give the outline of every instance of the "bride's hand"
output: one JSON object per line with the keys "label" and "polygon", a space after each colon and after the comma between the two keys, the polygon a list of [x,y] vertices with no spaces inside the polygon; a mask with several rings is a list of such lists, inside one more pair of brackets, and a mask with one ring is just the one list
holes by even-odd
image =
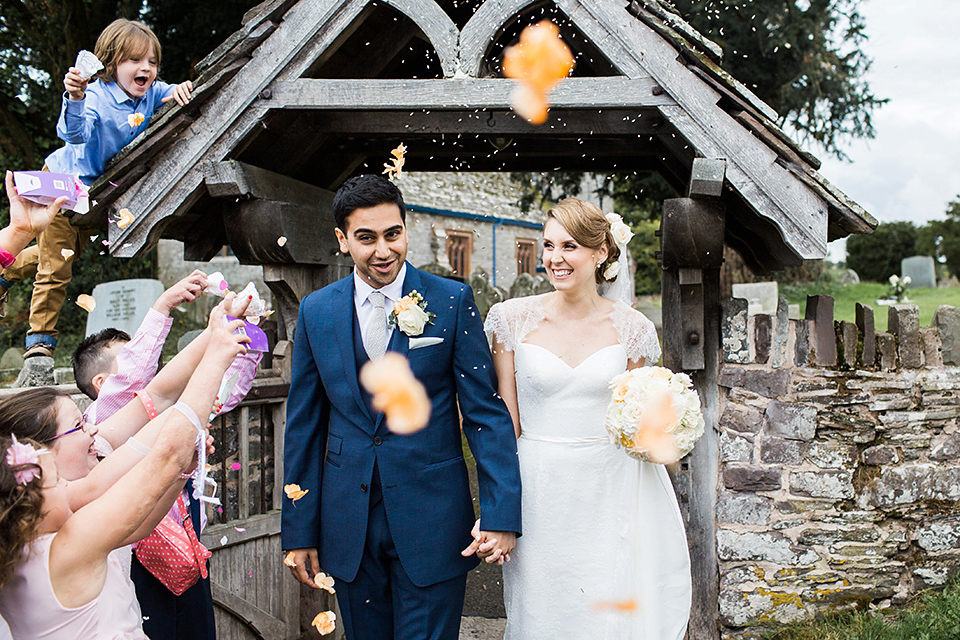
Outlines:
{"label": "bride's hand", "polygon": [[481,559],[485,559],[487,563],[501,565],[510,560],[510,554],[516,543],[516,534],[512,532],[489,532],[480,530],[480,522],[478,518],[471,532],[474,541],[460,553],[466,557],[475,554]]}

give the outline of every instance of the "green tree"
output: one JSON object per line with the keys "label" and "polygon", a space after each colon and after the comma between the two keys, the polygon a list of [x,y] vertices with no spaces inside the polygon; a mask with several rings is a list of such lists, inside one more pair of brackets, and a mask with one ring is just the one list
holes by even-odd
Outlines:
{"label": "green tree", "polygon": [[917,228],[912,222],[881,223],[872,234],[849,236],[846,246],[847,254],[846,265],[857,273],[862,280],[886,283],[891,275],[899,275],[902,259],[916,254]]}
{"label": "green tree", "polygon": [[887,101],[874,95],[864,77],[872,62],[860,48],[866,39],[864,19],[859,10],[861,0],[672,0],[679,13],[701,33],[723,48],[723,67],[781,115],[779,123],[800,132],[802,142],[814,140],[831,154],[846,158],[841,146],[850,139],[874,138],[873,111]]}
{"label": "green tree", "polygon": [[[924,234],[925,238],[923,248],[925,249],[924,254],[933,255],[938,262],[942,259],[948,272],[952,275],[960,277],[960,194],[958,199],[950,202],[947,207],[945,219],[928,222],[929,231]],[[929,251],[932,244],[933,252]]]}

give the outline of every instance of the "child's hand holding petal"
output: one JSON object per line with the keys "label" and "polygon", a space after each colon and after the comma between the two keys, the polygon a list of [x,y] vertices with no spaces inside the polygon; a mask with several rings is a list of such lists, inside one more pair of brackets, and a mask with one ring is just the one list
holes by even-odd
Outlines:
{"label": "child's hand holding petal", "polygon": [[85,96],[85,91],[88,83],[88,79],[82,77],[79,72],[75,67],[70,67],[64,78],[64,84],[65,90],[71,100],[82,100]]}

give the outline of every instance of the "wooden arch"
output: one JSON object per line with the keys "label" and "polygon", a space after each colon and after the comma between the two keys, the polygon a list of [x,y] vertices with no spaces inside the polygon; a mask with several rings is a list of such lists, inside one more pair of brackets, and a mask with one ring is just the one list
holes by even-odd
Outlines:
{"label": "wooden arch", "polygon": [[440,59],[444,77],[451,77],[455,75],[458,68],[458,43],[459,31],[451,19],[434,0],[379,0],[384,4],[395,8],[416,24],[422,31]]}

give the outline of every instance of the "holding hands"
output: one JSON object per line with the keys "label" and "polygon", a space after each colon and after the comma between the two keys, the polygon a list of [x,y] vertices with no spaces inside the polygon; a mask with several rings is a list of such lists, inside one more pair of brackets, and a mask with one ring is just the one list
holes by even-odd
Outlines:
{"label": "holding hands", "polygon": [[475,554],[480,558],[485,559],[486,563],[500,565],[510,561],[510,554],[516,545],[516,533],[505,531],[484,531],[480,529],[480,521],[478,518],[471,532],[474,540],[468,547],[461,552],[464,557]]}

